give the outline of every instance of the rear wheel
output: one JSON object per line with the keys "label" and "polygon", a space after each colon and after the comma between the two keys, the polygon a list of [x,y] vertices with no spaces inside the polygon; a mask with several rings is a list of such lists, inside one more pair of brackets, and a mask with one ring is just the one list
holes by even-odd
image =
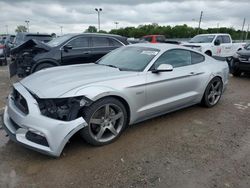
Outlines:
{"label": "rear wheel", "polygon": [[210,81],[206,89],[202,100],[202,104],[207,107],[212,107],[216,105],[219,101],[221,97],[223,88],[223,84],[220,78],[218,77],[216,77]]}
{"label": "rear wheel", "polygon": [[83,117],[88,124],[88,126],[81,130],[81,136],[90,144],[94,145],[99,146],[111,143],[119,137],[125,128],[128,121],[128,118],[126,110],[123,104],[118,100],[114,98],[110,97],[108,98],[104,98],[99,100],[93,104],[89,107],[85,108],[82,113]]}
{"label": "rear wheel", "polygon": [[36,72],[46,68],[54,67],[54,65],[50,63],[42,63],[37,66],[36,67],[33,72]]}

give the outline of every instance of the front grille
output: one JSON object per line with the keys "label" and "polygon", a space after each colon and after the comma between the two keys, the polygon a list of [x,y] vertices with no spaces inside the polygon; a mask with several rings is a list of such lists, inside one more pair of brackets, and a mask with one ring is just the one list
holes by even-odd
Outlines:
{"label": "front grille", "polygon": [[13,93],[14,102],[18,109],[22,111],[23,113],[28,114],[28,106],[26,101],[24,97],[15,89],[14,88]]}
{"label": "front grille", "polygon": [[41,145],[49,147],[48,143],[45,137],[42,136],[34,133],[30,131],[29,130],[26,134],[26,139],[38,144]]}

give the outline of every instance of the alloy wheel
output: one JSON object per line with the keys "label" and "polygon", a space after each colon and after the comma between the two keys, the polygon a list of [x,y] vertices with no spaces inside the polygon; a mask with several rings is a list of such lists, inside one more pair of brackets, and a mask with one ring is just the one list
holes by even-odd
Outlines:
{"label": "alloy wheel", "polygon": [[96,141],[101,142],[107,142],[113,139],[117,136],[118,136],[122,129],[124,122],[124,115],[122,110],[118,105],[112,104],[109,103],[102,106],[97,109],[93,114],[90,119],[89,124],[89,130],[91,135]]}

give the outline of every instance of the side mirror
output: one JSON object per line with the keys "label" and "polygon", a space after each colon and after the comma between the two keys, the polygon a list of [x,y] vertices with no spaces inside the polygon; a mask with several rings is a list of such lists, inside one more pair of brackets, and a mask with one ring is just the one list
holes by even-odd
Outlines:
{"label": "side mirror", "polygon": [[169,64],[162,64],[160,65],[156,68],[153,70],[152,69],[152,73],[167,72],[173,71],[173,66]]}
{"label": "side mirror", "polygon": [[67,51],[73,48],[73,46],[69,44],[68,44],[64,46],[63,45],[63,49],[66,51]]}
{"label": "side mirror", "polygon": [[220,40],[216,39],[214,42],[215,47],[216,46],[219,46],[221,44]]}

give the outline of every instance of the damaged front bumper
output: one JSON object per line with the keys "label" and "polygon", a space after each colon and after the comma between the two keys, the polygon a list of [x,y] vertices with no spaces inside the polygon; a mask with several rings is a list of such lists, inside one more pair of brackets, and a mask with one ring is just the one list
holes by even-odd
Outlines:
{"label": "damaged front bumper", "polygon": [[9,95],[8,99],[8,103],[5,109],[3,120],[3,127],[12,140],[25,146],[29,148],[48,155],[59,157],[65,145],[72,136],[81,129],[87,126],[86,121],[81,117],[71,121],[63,121],[50,118],[42,115],[39,108],[37,101],[33,97],[20,83],[16,83],[14,86],[16,90],[20,93],[27,103],[28,109],[28,113],[25,113],[17,107],[14,100],[12,95]]}

